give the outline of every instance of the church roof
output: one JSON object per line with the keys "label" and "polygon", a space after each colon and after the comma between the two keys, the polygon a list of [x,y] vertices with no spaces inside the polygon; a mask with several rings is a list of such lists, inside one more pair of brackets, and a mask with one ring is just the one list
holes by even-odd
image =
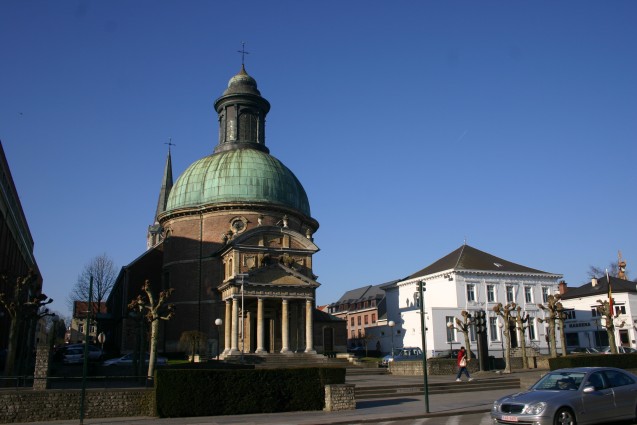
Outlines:
{"label": "church roof", "polygon": [[210,204],[245,202],[250,203],[270,203],[294,209],[310,217],[310,208],[307,194],[296,176],[280,161],[267,153],[253,149],[234,149],[207,156],[193,163],[178,179],[171,190],[166,207],[167,211]]}
{"label": "church roof", "polygon": [[554,275],[553,274],[514,263],[495,256],[477,249],[465,244],[452,252],[419,271],[411,275],[407,279],[415,278],[429,275],[449,270],[460,271],[487,271],[517,273],[524,273]]}
{"label": "church roof", "polygon": [[[593,287],[592,282],[576,287],[569,287],[565,293],[560,297],[564,300],[598,295],[606,297],[608,293],[608,281],[605,275],[604,277],[597,279],[597,283]],[[616,277],[610,276],[611,288],[613,293],[637,293],[637,282],[621,279]]]}

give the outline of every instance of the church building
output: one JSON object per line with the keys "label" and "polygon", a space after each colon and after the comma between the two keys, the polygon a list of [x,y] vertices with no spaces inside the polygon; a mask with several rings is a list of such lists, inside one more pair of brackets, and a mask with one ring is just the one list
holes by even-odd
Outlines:
{"label": "church building", "polygon": [[207,336],[207,342],[200,347],[201,354],[230,357],[246,353],[312,353],[345,350],[345,322],[315,309],[316,290],[320,285],[313,270],[312,257],[319,249],[312,239],[320,224],[311,215],[308,197],[303,187],[292,171],[271,154],[266,144],[265,122],[270,105],[257,88],[257,83],[242,66],[241,71],[230,79],[227,88],[214,104],[219,124],[219,140],[211,154],[193,162],[173,184],[170,150],[167,159],[154,224],[149,226],[147,239],[148,251],[122,270],[109,300],[109,311],[113,335],[121,351],[132,351],[136,326],[125,305],[139,293],[144,280],[149,279],[154,290],[175,289],[168,301],[176,306],[175,318],[163,322],[159,351],[167,352],[184,351],[179,346],[180,336],[187,331],[199,331]]}

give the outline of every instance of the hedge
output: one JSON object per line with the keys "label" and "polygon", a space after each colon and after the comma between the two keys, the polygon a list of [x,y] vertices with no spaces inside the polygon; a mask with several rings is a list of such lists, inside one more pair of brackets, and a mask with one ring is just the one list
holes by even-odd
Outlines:
{"label": "hedge", "polygon": [[318,368],[239,370],[192,370],[172,369],[158,369],[156,375],[155,391],[157,415],[161,417],[185,417],[293,411],[320,410],[324,408],[324,386],[328,384],[341,384],[345,382],[345,368]]}
{"label": "hedge", "polygon": [[606,355],[600,354],[596,354],[570,355],[549,359],[549,366],[551,370],[554,370],[563,368],[586,367],[594,366],[609,367],[615,367],[623,369],[637,369],[637,353],[635,354],[610,354]]}

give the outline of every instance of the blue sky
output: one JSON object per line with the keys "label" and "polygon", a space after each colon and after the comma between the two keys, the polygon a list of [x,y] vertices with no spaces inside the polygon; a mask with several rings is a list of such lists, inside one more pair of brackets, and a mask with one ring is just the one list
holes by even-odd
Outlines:
{"label": "blue sky", "polygon": [[0,135],[35,242],[35,254],[44,279],[45,292],[55,299],[54,308],[66,313],[66,297],[85,263],[105,252],[121,267],[144,252],[147,227],[153,220],[169,138],[173,139],[173,167],[176,178],[193,161],[212,152],[217,142],[217,126],[213,103],[241,65],[241,42],[246,41],[246,68],[272,106],[268,121],[266,145],[300,178],[309,196],[312,213],[321,226],[314,239],[321,249],[313,263],[320,282],[318,304],[335,301],[348,289],[407,276],[459,247],[464,242],[510,261],[562,275],[572,287],[586,282],[589,265],[607,266],[621,249],[633,278],[637,277],[636,171],[637,86],[637,2],[633,1],[241,1],[54,1],[5,0],[0,3]]}

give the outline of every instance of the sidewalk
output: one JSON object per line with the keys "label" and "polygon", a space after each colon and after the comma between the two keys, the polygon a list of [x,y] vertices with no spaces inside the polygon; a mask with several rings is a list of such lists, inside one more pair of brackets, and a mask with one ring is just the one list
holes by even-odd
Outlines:
{"label": "sidewalk", "polygon": [[[252,425],[309,425],[332,424],[355,424],[369,422],[379,422],[403,419],[412,419],[437,416],[449,416],[473,413],[488,412],[491,408],[493,400],[516,391],[509,389],[500,390],[480,391],[429,395],[429,409],[430,413],[426,413],[424,396],[410,396],[402,398],[394,398],[358,401],[356,410],[332,412],[314,411],[220,416],[208,417],[170,418],[161,419],[149,417],[85,419],[83,424],[90,425]],[[371,386],[423,382],[423,377],[382,376],[360,375],[348,377],[347,382],[361,386]],[[544,370],[532,370],[521,372],[515,372],[508,376],[519,377],[523,383],[540,377]],[[503,376],[491,372],[475,373],[474,382],[490,379],[497,379]],[[454,381],[456,376],[432,376],[428,378],[429,383]],[[79,419],[71,420],[45,422],[52,425],[78,425]],[[44,425],[44,422],[28,423],[34,425]],[[456,385],[464,385],[464,381]]]}

